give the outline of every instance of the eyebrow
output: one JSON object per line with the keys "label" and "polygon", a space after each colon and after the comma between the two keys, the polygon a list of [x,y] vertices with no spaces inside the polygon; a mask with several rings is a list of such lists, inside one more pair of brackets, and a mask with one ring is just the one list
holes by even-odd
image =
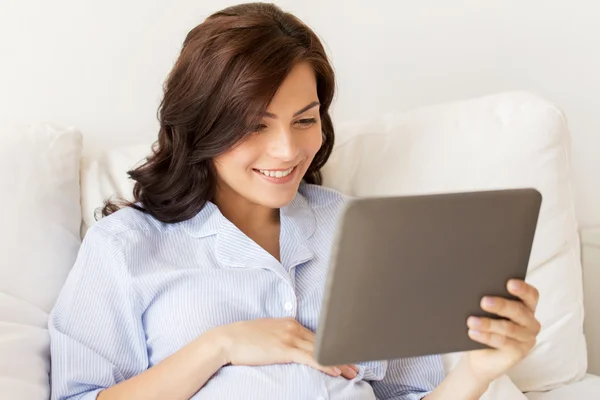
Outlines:
{"label": "eyebrow", "polygon": [[[299,115],[316,106],[320,105],[321,104],[317,101],[313,101],[313,102],[304,107],[296,112],[295,112],[293,116],[295,117]],[[278,117],[276,115],[265,111],[263,114],[266,118],[267,117],[275,119]]]}

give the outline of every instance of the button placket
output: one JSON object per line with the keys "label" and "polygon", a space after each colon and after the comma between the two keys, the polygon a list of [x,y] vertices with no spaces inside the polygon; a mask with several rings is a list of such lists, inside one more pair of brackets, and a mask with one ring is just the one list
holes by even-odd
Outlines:
{"label": "button placket", "polygon": [[293,274],[288,274],[287,276],[288,278],[280,289],[280,304],[284,311],[284,316],[296,316],[296,304],[297,302],[296,293],[294,289],[293,278],[294,280]]}

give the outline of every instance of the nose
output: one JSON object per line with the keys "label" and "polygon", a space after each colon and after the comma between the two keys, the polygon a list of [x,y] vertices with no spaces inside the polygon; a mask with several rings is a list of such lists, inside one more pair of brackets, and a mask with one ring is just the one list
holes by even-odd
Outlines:
{"label": "nose", "polygon": [[269,138],[268,155],[283,162],[289,162],[294,160],[297,158],[299,150],[293,134],[289,128],[281,128],[273,131],[273,135]]}

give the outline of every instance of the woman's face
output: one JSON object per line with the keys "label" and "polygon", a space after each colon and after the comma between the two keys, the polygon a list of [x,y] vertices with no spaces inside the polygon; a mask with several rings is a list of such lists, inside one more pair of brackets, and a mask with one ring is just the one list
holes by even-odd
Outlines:
{"label": "woman's face", "polygon": [[252,203],[272,208],[282,208],[294,198],[302,178],[323,143],[315,74],[310,64],[303,61],[295,66],[279,88],[253,134],[232,149],[214,160],[218,176],[217,199],[221,201],[239,200],[240,197]]}

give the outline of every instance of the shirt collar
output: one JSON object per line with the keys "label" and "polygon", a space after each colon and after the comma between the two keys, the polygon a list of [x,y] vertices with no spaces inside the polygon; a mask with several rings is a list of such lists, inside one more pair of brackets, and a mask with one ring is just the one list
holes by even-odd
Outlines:
{"label": "shirt collar", "polygon": [[[280,209],[280,217],[281,229],[290,230],[294,235],[296,239],[303,242],[309,239],[315,231],[316,225],[316,220],[312,209],[304,195],[299,190],[293,200],[285,206]],[[224,223],[230,222],[224,217],[216,205],[212,202],[208,201],[199,213],[190,219],[182,222],[183,229],[193,237],[204,237],[216,234],[220,231]]]}
{"label": "shirt collar", "polygon": [[280,209],[280,217],[281,229],[289,230],[293,232],[297,240],[304,242],[308,240],[313,234],[316,228],[316,219],[312,208],[302,193],[303,184],[301,184],[300,189],[292,201],[284,207]]}
{"label": "shirt collar", "polygon": [[235,268],[262,268],[271,269],[285,279],[289,279],[288,269],[312,259],[314,254],[308,243],[308,239],[312,236],[316,228],[316,219],[313,211],[307,200],[299,190],[292,201],[280,210],[280,263],[271,255],[242,232],[222,214],[216,205],[211,202],[207,202],[203,209],[192,219],[182,222],[184,229],[193,237],[199,238],[216,235],[215,255],[222,265]]}
{"label": "shirt collar", "polygon": [[193,237],[199,238],[209,236],[217,233],[221,225],[225,219],[216,205],[209,200],[200,211],[192,218],[181,223],[184,230]]}

